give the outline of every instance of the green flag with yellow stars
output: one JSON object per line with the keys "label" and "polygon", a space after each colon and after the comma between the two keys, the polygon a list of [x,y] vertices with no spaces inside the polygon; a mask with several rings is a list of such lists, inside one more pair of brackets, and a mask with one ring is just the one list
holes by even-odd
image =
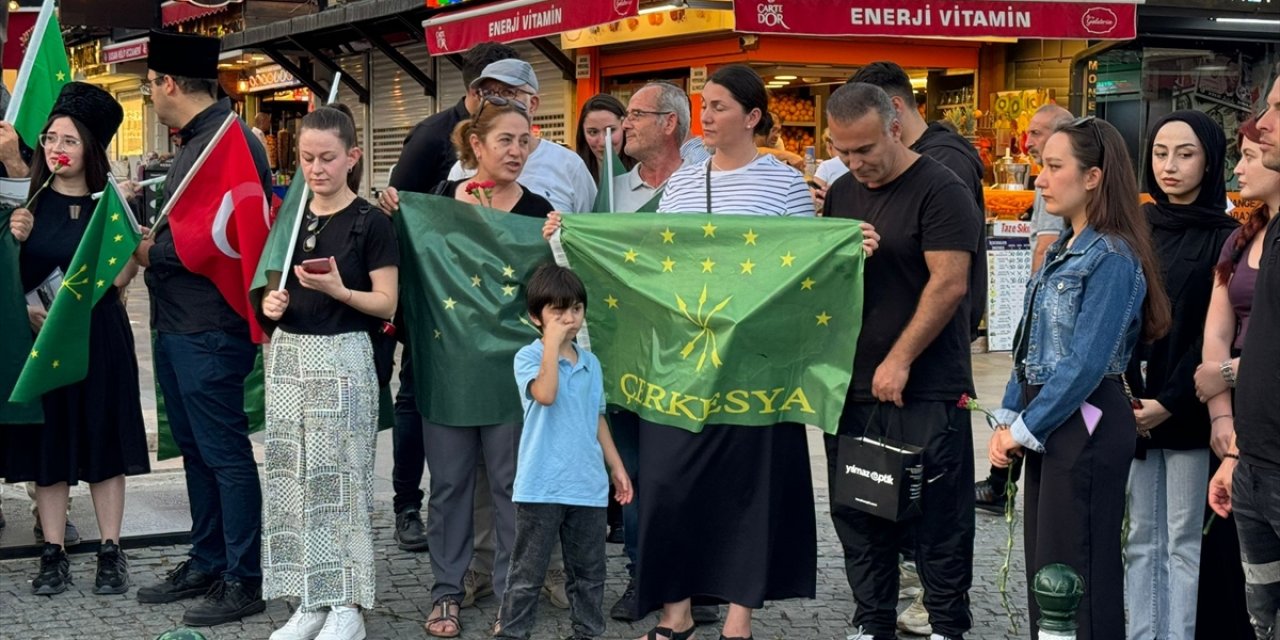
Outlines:
{"label": "green flag with yellow stars", "polygon": [[650,421],[698,432],[708,423],[762,426],[785,422],[810,423],[835,434],[851,378],[854,352],[862,321],[863,270],[862,235],[857,222],[845,219],[638,213],[610,215],[564,215],[556,256],[582,278],[588,291],[587,322],[579,337],[601,359],[607,400]]}
{"label": "green flag with yellow stars", "polygon": [[[5,200],[0,194],[0,325],[7,328],[6,335],[0,344],[0,398],[6,398],[17,380],[28,358],[33,342],[19,266],[20,243],[11,235],[9,219],[15,207],[20,206],[21,200],[15,203]],[[14,403],[0,400],[0,424],[34,424],[44,422],[41,402]]]}
{"label": "green flag with yellow stars", "polygon": [[88,366],[90,318],[93,308],[113,284],[116,277],[126,265],[140,242],[142,235],[113,177],[108,176],[107,186],[96,206],[43,325],[38,334],[10,398],[10,402],[28,402],[39,398],[48,391],[83,380],[87,374]]}
{"label": "green flag with yellow stars", "polygon": [[4,120],[12,123],[22,140],[31,148],[38,148],[38,137],[63,86],[71,80],[71,70],[58,19],[54,14],[54,0],[44,0],[41,7],[21,64]]}
{"label": "green flag with yellow stars", "polygon": [[545,220],[464,204],[451,198],[402,192],[396,222],[400,247],[400,295],[412,358],[416,398],[419,412],[434,424],[449,426],[481,426],[522,421],[523,413],[513,371],[515,352],[540,336],[528,319],[523,285],[539,265],[553,261],[550,249],[540,233]]}

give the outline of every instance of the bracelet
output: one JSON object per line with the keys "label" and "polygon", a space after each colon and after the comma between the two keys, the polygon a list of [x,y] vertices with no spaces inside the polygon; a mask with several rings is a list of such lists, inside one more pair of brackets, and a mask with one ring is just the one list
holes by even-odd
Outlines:
{"label": "bracelet", "polygon": [[1236,374],[1232,367],[1232,363],[1231,359],[1227,359],[1220,364],[1219,369],[1222,377],[1229,387],[1233,388],[1236,386],[1237,380]]}
{"label": "bracelet", "polygon": [[1239,458],[1238,454],[1228,452],[1223,454],[1223,458],[1230,458],[1239,461]]}
{"label": "bracelet", "polygon": [[1230,414],[1221,414],[1223,415],[1218,415],[1211,418],[1211,425],[1215,423],[1221,419],[1232,419],[1235,417]]}

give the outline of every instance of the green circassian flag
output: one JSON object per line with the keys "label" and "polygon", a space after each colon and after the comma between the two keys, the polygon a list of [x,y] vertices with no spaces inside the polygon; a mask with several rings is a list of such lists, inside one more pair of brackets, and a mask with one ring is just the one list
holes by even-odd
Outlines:
{"label": "green circassian flag", "polygon": [[521,421],[523,413],[513,371],[515,352],[541,335],[529,321],[523,285],[539,265],[553,261],[551,251],[541,234],[544,220],[466,204],[450,198],[401,191],[399,212],[395,216],[400,247],[400,300],[409,334],[417,405],[422,415],[435,424],[450,426],[481,426]]}
{"label": "green circassian flag", "polygon": [[92,214],[85,232],[64,276],[44,324],[38,334],[10,398],[10,402],[29,402],[39,398],[48,391],[83,380],[88,370],[90,319],[93,308],[110,288],[117,275],[123,270],[142,238],[141,232],[113,177],[108,176],[107,186]]}
{"label": "green circassian flag", "polygon": [[[29,326],[27,307],[19,267],[20,243],[10,234],[9,219],[15,207],[20,206],[21,200],[14,202],[0,199],[0,325],[10,329],[4,340],[0,340],[0,391],[7,398],[27,361],[33,344],[33,337],[30,331],[24,329]],[[30,424],[44,422],[41,402],[14,403],[0,400],[0,424]],[[16,182],[6,179],[0,179],[4,182]],[[24,197],[26,190],[22,189]]]}
{"label": "green circassian flag", "polygon": [[646,420],[698,432],[707,424],[762,426],[786,422],[810,423],[835,434],[851,378],[855,348],[862,321],[863,236],[856,220],[723,215],[636,213],[618,214],[565,215],[555,254],[584,280],[588,295],[586,330],[578,336],[602,361],[606,398],[611,405],[634,411]]}
{"label": "green circassian flag", "polygon": [[25,53],[4,119],[12,124],[23,141],[31,148],[38,148],[38,137],[63,86],[71,80],[71,70],[59,23],[54,13],[54,0],[44,0]]}
{"label": "green circassian flag", "polygon": [[262,298],[268,290],[276,288],[280,281],[280,276],[285,270],[286,263],[291,257],[291,251],[295,244],[298,230],[298,223],[302,220],[305,204],[310,194],[301,169],[297,169],[278,211],[277,217],[272,225],[254,276],[250,286],[250,299],[256,307],[260,307]]}

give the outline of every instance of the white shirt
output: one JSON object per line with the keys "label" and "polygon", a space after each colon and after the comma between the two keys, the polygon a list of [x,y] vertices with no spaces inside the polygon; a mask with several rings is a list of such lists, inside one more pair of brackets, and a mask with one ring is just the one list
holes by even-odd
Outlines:
{"label": "white shirt", "polygon": [[[522,186],[547,199],[556,210],[562,212],[592,212],[598,188],[584,162],[577,154],[549,140],[542,140],[528,157],[525,165],[517,180]],[[476,171],[462,168],[460,162],[455,162],[448,176],[451,181],[467,179],[475,175]]]}
{"label": "white shirt", "polygon": [[[815,216],[814,203],[803,175],[769,154],[762,154],[746,166],[730,171],[712,170],[710,175],[712,212],[737,214]],[[658,211],[663,212],[707,212],[707,172],[710,162],[694,164],[686,163],[669,178]]]}
{"label": "white shirt", "polygon": [[814,177],[819,180],[828,187],[838,178],[849,172],[848,166],[838,156],[821,162],[815,171]]}

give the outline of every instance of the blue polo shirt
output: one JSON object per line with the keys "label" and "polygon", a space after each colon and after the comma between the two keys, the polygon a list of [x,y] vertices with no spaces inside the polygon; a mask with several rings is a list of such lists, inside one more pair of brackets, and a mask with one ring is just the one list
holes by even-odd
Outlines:
{"label": "blue polo shirt", "polygon": [[564,357],[559,358],[558,390],[554,404],[546,407],[532,398],[529,389],[539,372],[544,350],[542,340],[535,340],[517,353],[513,364],[524,410],[524,422],[519,448],[513,502],[544,503],[591,507],[607,507],[608,477],[598,436],[599,419],[605,410],[602,372],[599,361],[593,354],[574,345],[578,355],[578,363],[572,364]]}

